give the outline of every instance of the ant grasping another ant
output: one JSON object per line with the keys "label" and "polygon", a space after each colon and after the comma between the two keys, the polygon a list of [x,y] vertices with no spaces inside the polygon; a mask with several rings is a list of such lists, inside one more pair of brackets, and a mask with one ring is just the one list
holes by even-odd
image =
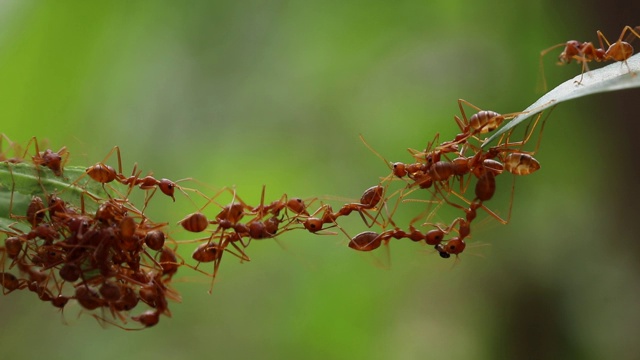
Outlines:
{"label": "ant grasping another ant", "polygon": [[[518,112],[506,114],[500,114],[494,111],[488,110],[484,110],[463,99],[458,99],[458,104],[462,118],[454,115],[454,120],[462,132],[456,135],[453,141],[446,141],[437,146],[433,151],[431,149],[438,139],[438,134],[423,152],[412,155],[420,161],[425,160],[427,165],[430,166],[440,160],[441,155],[448,153],[453,153],[458,152],[461,156],[465,151],[464,145],[469,141],[470,137],[482,142],[476,135],[483,134],[496,130],[504,121],[512,119],[519,115],[524,114],[524,112]],[[473,108],[477,112],[468,118],[463,105]],[[459,145],[464,146],[458,151]]]}
{"label": "ant grasping another ant", "polygon": [[[407,176],[415,181],[411,186],[417,185],[426,190],[433,185],[442,186],[449,192],[449,179],[456,177],[461,180],[461,190],[464,194],[463,176],[470,172],[468,161],[463,155],[468,147],[468,139],[472,137],[480,141],[476,135],[486,133],[497,129],[505,120],[513,118],[523,112],[502,115],[493,111],[483,110],[463,99],[459,99],[458,103],[462,117],[462,121],[458,116],[453,117],[457,124],[463,132],[457,135],[453,141],[446,141],[436,146],[439,137],[438,133],[422,152],[409,149],[409,151],[418,162],[413,164],[393,163],[391,168],[394,175],[400,178]],[[478,112],[468,118],[463,105],[475,108]],[[370,150],[385,162],[389,166],[389,162],[373,149],[361,136],[361,139]],[[455,153],[459,156],[453,160],[441,158],[450,153]]]}
{"label": "ant grasping another ant", "polygon": [[[209,293],[211,294],[219,269],[223,254],[227,252],[240,259],[242,263],[251,259],[234,243],[241,241],[241,236],[234,232],[225,233],[223,232],[218,234],[214,233],[208,238],[206,242],[198,246],[192,254],[192,258],[199,263],[193,268],[199,271],[197,268],[200,263],[207,263],[214,262],[213,274],[207,274],[212,277]],[[238,253],[228,248],[229,243],[239,251]],[[216,243],[216,238],[220,239]]]}
{"label": "ant grasping another ant", "polygon": [[[457,218],[451,225],[449,229],[443,229],[438,227],[425,233],[423,233],[411,226],[409,233],[403,230],[398,228],[387,230],[380,233],[369,231],[362,232],[351,238],[348,246],[352,249],[362,252],[369,252],[378,249],[380,246],[385,245],[385,254],[388,263],[389,253],[388,247],[389,242],[392,238],[399,239],[407,238],[415,242],[423,242],[434,247],[439,253],[441,257],[447,258],[451,255],[458,255],[463,252],[466,245],[461,235],[444,241],[444,236],[449,233],[458,220]],[[464,226],[461,224],[461,233]]]}
{"label": "ant grasping another ant", "polygon": [[[418,162],[411,164],[407,164],[400,162],[391,162],[389,161],[379,153],[369,144],[367,142],[361,134],[360,139],[367,148],[375,155],[384,162],[387,167],[391,170],[391,174],[381,179],[381,184],[392,181],[395,178],[403,180],[407,183],[406,188],[408,188],[417,185],[425,189],[431,187],[433,181],[430,176],[427,175],[427,166],[423,163]],[[404,178],[406,177],[414,181],[411,183]],[[408,149],[410,153],[417,152],[411,149]]]}
{"label": "ant grasping another ant", "polygon": [[[179,190],[192,201],[190,197],[185,190],[195,192],[207,199],[199,190],[181,187],[177,183],[183,181],[191,180],[190,178],[182,179],[175,182],[164,178],[159,180],[150,175],[140,178],[141,172],[136,173],[137,168],[137,164],[134,165],[131,176],[127,177],[122,174],[122,163],[120,150],[118,146],[115,146],[102,161],[86,169],[86,173],[94,180],[104,185],[113,181],[116,181],[131,188],[137,185],[140,189],[147,190],[159,188],[161,192],[170,197],[175,201],[175,189]],[[115,150],[118,162],[118,171],[105,163]],[[153,195],[153,192],[145,201],[145,206]]]}
{"label": "ant grasping another ant", "polygon": [[[509,222],[512,210],[515,187],[515,177],[512,186],[508,216],[506,221],[482,204],[491,199],[495,193],[496,189],[495,177],[505,170],[515,175],[528,175],[538,170],[541,166],[532,156],[538,150],[547,116],[540,129],[540,135],[534,151],[527,152],[512,147],[517,146],[521,147],[529,141],[542,114],[540,114],[534,121],[531,129],[527,128],[524,140],[517,142],[510,142],[509,139],[513,132],[510,132],[505,142],[491,148],[485,153],[479,148],[474,156],[468,159],[468,172],[476,176],[478,180],[476,184],[474,201],[470,202],[460,195],[452,191],[450,193],[454,194],[469,205],[468,209],[449,200],[447,195],[442,193],[442,189],[436,188],[443,200],[452,206],[463,210],[467,218],[459,218],[450,226],[449,230],[453,227],[456,221],[460,224],[459,236],[455,238],[456,251],[462,251],[464,247],[464,238],[470,233],[470,223],[476,216],[476,209],[481,208],[501,223],[505,224]],[[453,254],[452,249],[446,250],[438,249],[441,254],[445,253]],[[501,162],[493,159],[498,158]]]}
{"label": "ant grasping another ant", "polygon": [[[525,175],[533,173],[541,167],[532,155],[536,153],[540,144],[541,136],[539,137],[534,151],[524,151],[520,148],[529,141],[542,114],[535,119],[531,129],[527,128],[524,140],[517,142],[509,142],[513,132],[508,133],[506,142],[501,142],[484,153],[481,148],[471,145],[470,149],[476,152],[473,156],[469,157],[460,156],[452,161],[440,159],[428,168],[425,175],[429,178],[434,186],[436,194],[449,204],[464,211],[466,218],[457,218],[447,229],[439,228],[442,235],[452,230],[455,225],[459,224],[459,235],[444,243],[436,242],[436,250],[444,257],[461,253],[465,247],[464,239],[470,234],[470,223],[476,216],[477,209],[482,208],[490,215],[505,225],[509,220],[512,207],[515,183],[512,187],[509,211],[509,216],[506,221],[482,204],[491,199],[495,193],[496,189],[495,177],[505,170],[515,175]],[[462,194],[466,188],[462,186],[462,176],[467,174],[474,175],[478,179],[475,188],[475,201],[470,201],[450,188],[447,183],[442,184],[454,175],[460,177]],[[397,229],[387,233],[383,233],[378,236],[370,234],[361,235],[350,244],[352,248],[365,250],[379,247],[378,242],[382,242],[390,237],[401,237],[406,236],[401,230]],[[465,202],[470,207],[466,208],[453,202],[448,198],[449,194],[454,194]],[[420,239],[420,233],[410,228],[415,239]],[[427,151],[438,141],[434,139],[427,147]],[[542,134],[545,121],[539,130]]]}
{"label": "ant grasping another ant", "polygon": [[[6,292],[25,288],[37,294],[40,300],[46,301],[63,311],[69,299],[75,299],[85,310],[108,309],[114,318],[126,323],[126,317],[120,312],[132,310],[140,299],[157,310],[157,314],[169,314],[165,297],[170,295],[163,291],[153,301],[146,288],[150,271],[162,277],[163,288],[180,266],[174,253],[163,249],[166,237],[161,228],[167,224],[154,224],[126,200],[113,198],[100,202],[95,215],[85,213],[83,205],[80,211],[53,194],[48,196],[50,202],[46,208],[41,198],[34,196],[26,210],[26,216],[17,218],[21,222],[29,222],[30,230],[24,232],[11,226],[1,231],[10,236],[5,241],[5,246],[1,248],[3,269],[5,265],[5,252],[20,271],[20,276],[12,275],[2,276],[2,284]],[[158,261],[147,250],[163,250]],[[146,326],[150,326],[153,322],[147,322],[143,316],[131,318],[140,321]],[[69,288],[73,289],[73,293],[68,293]]]}
{"label": "ant grasping another ant", "polygon": [[[541,51],[539,61],[540,72],[543,84],[543,91],[547,90],[546,78],[544,72],[544,68],[543,57],[551,51],[557,48],[564,46],[563,51],[559,54],[557,65],[569,64],[573,60],[582,65],[580,81],[576,81],[577,85],[581,85],[585,71],[589,71],[588,62],[594,61],[599,62],[613,61],[622,62],[626,65],[630,73],[635,77],[635,73],[632,73],[626,60],[633,56],[634,50],[630,43],[636,38],[640,39],[640,25],[633,28],[629,26],[625,26],[621,32],[619,38],[614,43],[610,43],[600,30],[596,31],[600,47],[599,49],[591,42],[580,42],[575,40],[571,40],[564,43],[557,44]],[[624,38],[628,31],[631,34]]]}
{"label": "ant grasping another ant", "polygon": [[[338,211],[334,212],[332,207],[328,204],[323,204],[313,213],[302,222],[305,229],[312,233],[316,233],[322,230],[325,224],[333,224],[337,225],[336,221],[340,217],[350,215],[353,211],[357,211],[360,215],[363,221],[367,227],[371,227],[375,224],[385,228],[386,223],[380,223],[378,219],[382,210],[386,205],[388,198],[384,198],[387,189],[381,185],[375,185],[365,190],[358,203],[348,203],[343,205]],[[369,210],[377,210],[376,216],[370,215]],[[390,216],[387,222],[393,223]],[[322,211],[321,217],[315,216]],[[365,217],[365,216],[371,220],[370,224]]]}
{"label": "ant grasping another ant", "polygon": [[[224,188],[210,198],[208,202],[197,211],[187,216],[179,222],[185,230],[198,233],[205,231],[209,225],[217,225],[209,237],[195,240],[190,240],[181,242],[196,242],[207,241],[197,247],[191,257],[199,263],[204,262],[214,262],[214,269],[212,276],[211,292],[224,251],[228,252],[242,261],[251,261],[244,250],[249,246],[251,240],[271,239],[284,232],[290,230],[290,225],[300,216],[308,216],[306,205],[303,200],[296,198],[289,199],[285,193],[280,199],[265,205],[264,199],[266,187],[263,186],[260,204],[254,207],[249,205],[237,195],[235,189]],[[212,202],[222,209],[216,216],[214,220],[210,220],[202,213]],[[225,206],[220,205],[216,200],[223,192],[229,192],[233,195],[231,203]],[[230,249],[229,244],[236,250]],[[289,215],[290,210],[294,215]],[[281,215],[283,209],[285,214]],[[245,244],[244,238],[248,240]],[[284,223],[283,227],[279,226]]]}
{"label": "ant grasping another ant", "polygon": [[[199,230],[204,231],[209,224],[217,224],[218,226],[209,237],[201,239],[186,241],[180,243],[206,241],[197,247],[191,257],[199,263],[194,269],[199,270],[197,268],[200,263],[206,263],[213,262],[214,266],[209,293],[211,293],[216,279],[224,252],[228,252],[242,261],[250,261],[250,259],[243,249],[249,246],[242,241],[243,235],[247,235],[251,232],[245,224],[239,222],[244,215],[244,203],[235,203],[236,197],[234,193],[234,201],[229,205],[225,206],[221,212],[216,216],[216,220],[209,221],[203,213],[199,212],[190,215],[181,221],[181,225],[186,229],[193,232],[201,232],[193,230]],[[227,247],[230,245],[235,248],[236,252]],[[257,234],[254,229],[253,236],[259,236],[262,234]],[[236,243],[241,243],[242,249]]]}

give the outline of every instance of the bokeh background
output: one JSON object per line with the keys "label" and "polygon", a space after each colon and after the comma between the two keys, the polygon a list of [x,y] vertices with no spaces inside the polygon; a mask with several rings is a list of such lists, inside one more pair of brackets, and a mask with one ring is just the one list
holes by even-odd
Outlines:
{"label": "bokeh background", "polygon": [[[571,39],[595,41],[597,28],[615,40],[624,25],[638,25],[639,3],[527,1],[518,2],[414,1],[159,1],[52,2],[1,0],[0,5],[0,131],[22,144],[33,136],[48,140],[54,150],[64,145],[71,151],[71,164],[87,166],[101,160],[114,145],[121,146],[126,173],[136,161],[143,170],[172,179],[192,177],[206,184],[205,193],[233,184],[244,199],[255,204],[265,183],[269,200],[286,194],[304,197],[329,195],[356,199],[390,170],[357,139],[359,134],[389,160],[410,162],[406,148],[422,148],[439,131],[445,139],[456,133],[457,98],[504,113],[519,111],[537,99],[538,56],[541,49]],[[490,220],[475,228],[467,250],[456,263],[406,241],[391,244],[391,270],[378,269],[368,258],[346,248],[343,239],[292,232],[281,236],[281,246],[265,240],[249,247],[250,263],[225,260],[212,296],[208,294],[209,280],[187,272],[175,286],[183,294],[183,304],[171,304],[173,317],[146,331],[128,332],[112,327],[103,330],[91,316],[77,316],[77,308],[62,314],[27,291],[0,298],[0,358],[34,358],[238,358],[497,359],[531,358],[634,359],[640,355],[640,251],[638,214],[638,90],[585,97],[558,107],[549,119],[538,155],[543,170],[529,177],[518,179],[511,223],[504,227]],[[179,219],[194,207],[179,197],[177,205],[157,196],[149,212],[160,218]],[[579,73],[579,66],[555,67],[555,52],[545,59],[551,87]],[[510,181],[493,203],[497,209],[507,209]]]}

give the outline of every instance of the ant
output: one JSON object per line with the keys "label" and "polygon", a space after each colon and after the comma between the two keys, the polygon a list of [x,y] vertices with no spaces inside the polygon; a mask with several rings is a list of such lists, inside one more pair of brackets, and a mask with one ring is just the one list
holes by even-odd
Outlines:
{"label": "ant", "polygon": [[[214,200],[225,191],[232,191],[225,187],[220,190],[195,212],[188,215],[178,222],[186,231],[197,233],[202,232],[207,228],[209,224],[216,224],[216,221],[211,221],[201,212],[212,203],[214,203],[223,209],[216,217],[216,220],[229,220],[230,212],[234,212],[233,219],[234,221],[238,221],[244,214],[244,209],[250,207],[235,195],[235,191],[232,192],[233,196],[232,204],[225,206],[219,204]],[[235,201],[236,198],[241,202],[236,205]]]}
{"label": "ant", "polygon": [[0,272],[0,284],[3,288],[3,294],[6,295],[16,290],[23,289],[27,287],[26,280],[19,279],[14,275],[10,273],[4,272]]}
{"label": "ant", "polygon": [[48,167],[56,176],[61,177],[63,173],[63,168],[68,160],[70,154],[65,146],[56,152],[55,152],[50,149],[45,150],[44,152],[40,152],[37,139],[34,135],[27,144],[25,152],[22,157],[25,158],[27,154],[28,150],[32,143],[34,144],[36,152],[35,156],[32,156],[33,163],[37,167],[41,165]]}
{"label": "ant", "polygon": [[[137,165],[135,165],[131,176],[125,177],[122,173],[122,166],[121,155],[119,147],[115,146],[102,161],[86,169],[86,173],[94,180],[104,185],[115,180],[124,185],[132,187],[137,186],[141,189],[146,190],[159,188],[161,192],[170,197],[175,201],[174,193],[176,188],[182,192],[186,196],[190,199],[189,195],[184,190],[188,190],[196,192],[203,196],[198,190],[185,188],[178,186],[177,183],[183,181],[191,179],[183,179],[175,182],[164,178],[159,180],[150,175],[140,178],[140,172],[136,173]],[[103,163],[116,151],[118,162],[118,172],[112,167]],[[151,196],[145,200],[145,206]]]}
{"label": "ant", "polygon": [[[264,205],[264,201],[266,186],[263,184],[260,204],[249,211],[256,215],[254,219],[258,220],[269,214],[276,216],[284,209],[285,211],[289,210],[295,214],[293,218],[300,216],[309,216],[305,202],[300,198],[294,198],[288,199],[288,194],[283,194],[281,198],[272,202],[268,205]],[[286,218],[289,218],[288,214]]]}
{"label": "ant", "polygon": [[[540,52],[540,73],[542,77],[543,85],[543,91],[547,89],[546,79],[544,72],[543,57],[548,53],[556,48],[565,46],[558,58],[558,65],[568,64],[573,60],[581,64],[582,70],[580,80],[576,82],[579,85],[582,81],[584,73],[589,70],[587,63],[591,61],[602,62],[611,61],[623,61],[631,73],[631,71],[626,60],[633,55],[634,50],[630,43],[636,38],[640,38],[640,25],[633,28],[629,26],[625,26],[621,32],[617,41],[611,44],[600,30],[596,31],[600,48],[596,48],[592,42],[581,42],[573,40],[557,44]],[[630,34],[623,40],[628,31]],[[606,51],[604,44],[607,46]]]}
{"label": "ant", "polygon": [[387,230],[380,234],[372,231],[365,231],[358,234],[350,239],[348,246],[353,249],[359,251],[371,251],[376,249],[380,247],[383,243],[388,244],[388,242],[392,237],[395,230]]}
{"label": "ant", "polygon": [[362,195],[359,203],[350,203],[343,205],[337,213],[336,217],[343,216],[348,216],[351,212],[355,211],[359,212],[363,220],[368,227],[370,227],[374,224],[369,225],[363,214],[366,214],[375,224],[377,217],[373,217],[366,211],[369,210],[375,209],[382,200],[384,206],[383,198],[385,193],[385,188],[380,185],[375,185],[365,190]]}
{"label": "ant", "polygon": [[[454,116],[455,121],[462,132],[456,136],[454,140],[441,143],[431,155],[427,148],[425,151],[427,158],[428,164],[439,161],[439,155],[444,152],[455,152],[455,145],[466,143],[468,138],[477,138],[476,134],[485,134],[496,129],[506,120],[512,119],[524,112],[520,112],[505,114],[500,114],[494,111],[488,110],[484,110],[463,99],[458,99],[458,104],[462,118]],[[467,119],[463,104],[478,111]],[[429,161],[429,155],[434,156],[433,160]]]}
{"label": "ant", "polygon": [[[348,203],[343,205],[338,211],[334,212],[332,207],[327,204],[322,205],[312,214],[302,222],[305,229],[310,232],[315,233],[323,229],[323,225],[331,223],[337,225],[336,221],[339,217],[350,215],[353,211],[357,211],[365,223],[370,229],[375,223],[383,227],[386,225],[378,222],[377,218],[380,212],[374,217],[367,211],[380,207],[379,212],[388,200],[384,198],[385,188],[380,185],[375,185],[365,190],[358,203]],[[315,215],[322,211],[322,217],[316,217]],[[370,223],[366,220],[365,215],[374,222]],[[379,206],[380,202],[384,204]]]}
{"label": "ant", "polygon": [[[226,233],[228,234],[223,233],[219,235],[220,241],[217,243],[213,241],[215,233],[210,237],[208,242],[199,245],[193,253],[192,258],[200,263],[214,262],[214,268],[213,272],[210,276],[212,277],[209,293],[211,294],[223,255],[225,251],[230,253],[241,260],[241,262],[250,261],[250,258],[234,243],[240,239],[240,237],[236,232]],[[240,253],[237,253],[226,247],[230,244],[235,247]]]}
{"label": "ant", "polygon": [[450,239],[444,244],[439,244],[434,247],[439,253],[442,258],[450,258],[451,255],[458,255],[463,252],[466,247],[465,241],[459,237],[454,237]]}

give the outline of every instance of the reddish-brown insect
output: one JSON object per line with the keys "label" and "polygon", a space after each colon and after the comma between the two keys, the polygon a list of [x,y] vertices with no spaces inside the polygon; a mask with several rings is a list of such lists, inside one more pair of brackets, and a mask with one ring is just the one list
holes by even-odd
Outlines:
{"label": "reddish-brown insect", "polygon": [[388,243],[389,239],[392,237],[396,230],[389,230],[380,234],[370,231],[361,232],[352,238],[351,239],[348,245],[351,248],[358,251],[370,251],[374,250],[378,248],[384,243]]}
{"label": "reddish-brown insect", "polygon": [[[86,173],[94,180],[100,183],[105,184],[109,183],[115,180],[130,187],[137,186],[141,189],[147,190],[159,188],[161,192],[170,197],[175,201],[175,189],[179,190],[190,199],[185,190],[191,190],[203,196],[205,195],[194,189],[189,189],[178,186],[176,182],[184,181],[190,179],[183,179],[175,182],[164,178],[159,180],[150,175],[140,178],[141,172],[137,172],[137,165],[134,166],[131,176],[127,177],[122,174],[122,161],[119,147],[115,146],[102,161],[86,169]],[[112,167],[104,163],[112,155],[115,150],[118,162],[118,169],[117,171]],[[150,199],[152,195],[149,195],[145,201],[145,206]]]}
{"label": "reddish-brown insect", "polygon": [[[522,112],[512,113],[502,115],[494,111],[484,110],[462,99],[458,99],[458,103],[462,117],[462,119],[456,116],[454,118],[462,132],[462,134],[457,135],[455,140],[452,142],[455,144],[459,144],[478,134],[484,134],[496,129],[505,121],[513,118],[518,115],[522,114]],[[468,119],[464,110],[463,104],[468,106],[478,111]],[[441,146],[446,145],[450,145],[444,142]]]}
{"label": "reddish-brown insect", "polygon": [[231,237],[238,236],[237,233],[233,233],[225,234],[223,233],[217,244],[213,238],[208,242],[198,246],[192,255],[192,258],[200,263],[203,262],[205,263],[210,262],[214,262],[214,269],[211,275],[212,279],[209,293],[211,293],[216,279],[222,257],[225,251],[230,253],[234,256],[237,257],[243,261],[250,261],[250,259],[243,251],[236,247],[241,253],[237,253],[226,247],[230,244],[235,245],[235,240]]}
{"label": "reddish-brown insect", "polygon": [[28,150],[32,143],[35,147],[35,155],[31,157],[35,166],[44,166],[48,168],[57,176],[62,176],[64,166],[68,160],[69,156],[69,152],[64,146],[56,152],[49,149],[42,152],[40,151],[36,137],[32,137],[27,144],[25,152],[23,156],[24,159],[27,155]]}
{"label": "reddish-brown insect", "polygon": [[26,288],[27,286],[26,282],[20,280],[14,275],[10,273],[4,272],[0,272],[0,284],[3,288],[3,294],[7,294],[15,290]]}
{"label": "reddish-brown insect", "polygon": [[188,215],[184,218],[178,222],[185,230],[198,233],[205,230],[209,224],[209,222],[206,216],[200,212],[196,212]]}
{"label": "reddish-brown insect", "polygon": [[630,43],[636,38],[640,39],[640,25],[633,28],[629,26],[625,26],[621,32],[619,38],[614,43],[610,43],[600,30],[596,31],[600,47],[598,48],[591,42],[581,42],[572,40],[552,46],[540,52],[540,72],[543,84],[543,90],[546,91],[547,87],[544,71],[543,57],[550,52],[560,47],[564,47],[558,58],[558,65],[568,64],[574,61],[581,64],[582,69],[580,79],[577,84],[581,83],[585,72],[589,70],[588,63],[592,61],[600,62],[613,61],[623,61],[631,73],[626,60],[633,55],[634,50]]}

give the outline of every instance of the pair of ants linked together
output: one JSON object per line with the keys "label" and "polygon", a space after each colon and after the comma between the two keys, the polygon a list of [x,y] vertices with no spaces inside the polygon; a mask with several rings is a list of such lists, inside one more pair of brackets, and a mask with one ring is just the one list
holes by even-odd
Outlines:
{"label": "pair of ants linked together", "polygon": [[[101,162],[83,170],[75,179],[66,177],[65,169],[70,153],[67,149],[39,151],[43,147],[34,136],[24,148],[3,134],[0,138],[0,166],[10,174],[12,184],[0,184],[10,195],[8,214],[11,223],[0,228],[5,238],[0,250],[0,284],[5,295],[23,290],[35,293],[38,298],[63,311],[73,301],[102,324],[111,324],[127,330],[138,330],[156,325],[162,315],[171,316],[169,301],[180,302],[180,295],[172,286],[173,277],[183,267],[211,277],[209,292],[212,291],[224,255],[246,262],[250,261],[248,248],[252,242],[273,239],[291,230],[319,235],[344,235],[349,248],[361,252],[384,252],[388,258],[390,241],[406,239],[429,247],[442,258],[459,257],[465,250],[479,210],[504,225],[510,220],[517,176],[529,175],[540,169],[540,164],[534,157],[539,148],[547,115],[540,125],[541,112],[517,141],[513,130],[502,135],[495,146],[482,148],[483,137],[521,113],[502,114],[480,108],[460,98],[457,103],[461,114],[453,118],[460,131],[453,139],[440,142],[438,133],[422,150],[407,149],[412,158],[407,162],[389,162],[361,138],[364,143],[391,171],[364,191],[358,201],[348,202],[336,208],[320,197],[304,199],[285,194],[270,202],[266,202],[264,185],[259,204],[250,204],[242,199],[233,188],[224,188],[209,196],[197,189],[184,187],[181,183],[192,179],[174,181],[143,174],[135,164],[130,176],[123,175],[121,151],[115,146]],[[626,61],[633,52],[629,42],[621,40],[628,34],[638,38],[638,28],[626,26],[615,43],[611,43],[598,31],[601,49],[597,49],[590,43],[566,42],[543,51],[540,57],[565,44],[560,59],[564,64],[574,60],[582,64],[583,74],[589,61]],[[195,211],[167,222],[154,222],[145,213],[158,191],[176,202],[176,190],[194,205]],[[30,197],[24,209],[14,210],[14,193],[17,197],[15,176],[30,170],[42,190]],[[506,218],[486,205],[498,191],[496,178],[505,173],[514,174],[510,192],[509,209]],[[409,203],[425,204],[422,210],[404,227],[399,222],[397,211]],[[340,225],[343,219],[356,214],[368,230],[355,235]],[[442,205],[459,214],[445,224],[431,222]],[[175,240],[171,226],[181,227],[183,234],[197,234],[198,239]],[[189,260],[182,259],[177,250],[189,244],[197,244]],[[42,184],[52,177],[69,187],[57,187],[53,191]],[[145,192],[142,207],[136,206],[130,198],[137,191]],[[80,190],[79,200],[66,200],[65,196],[72,189]],[[533,150],[525,150],[539,125],[539,134]],[[115,154],[117,159],[117,169],[105,163]],[[475,113],[468,118],[464,108],[471,108]],[[103,190],[97,193],[88,189],[92,186]],[[130,319],[139,325],[127,326]],[[193,196],[204,205],[199,206]]]}

